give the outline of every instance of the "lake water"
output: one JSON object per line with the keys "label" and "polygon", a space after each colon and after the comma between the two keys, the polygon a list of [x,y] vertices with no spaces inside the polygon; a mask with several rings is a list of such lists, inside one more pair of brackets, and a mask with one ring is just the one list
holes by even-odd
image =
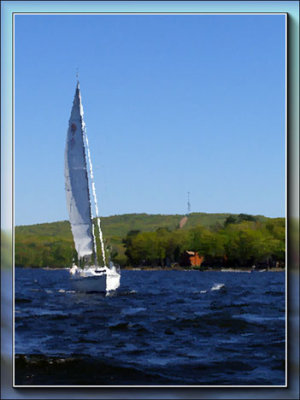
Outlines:
{"label": "lake water", "polygon": [[15,328],[16,384],[29,385],[285,385],[285,272],[256,272],[252,273],[180,271],[122,271],[121,285],[116,292],[106,296],[96,293],[80,293],[72,290],[68,270],[16,269],[15,296]]}

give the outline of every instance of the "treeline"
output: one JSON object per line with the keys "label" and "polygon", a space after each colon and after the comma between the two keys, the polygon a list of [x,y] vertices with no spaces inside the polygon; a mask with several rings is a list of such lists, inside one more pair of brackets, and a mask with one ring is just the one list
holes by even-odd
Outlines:
{"label": "treeline", "polygon": [[63,238],[49,237],[44,238],[40,236],[31,236],[28,238],[16,239],[15,252],[15,266],[42,267],[58,267],[62,268],[71,266],[73,260],[77,260],[76,252],[72,238],[68,239]]}
{"label": "treeline", "polygon": [[[216,267],[223,266],[234,267],[239,266],[266,265],[273,266],[278,265],[283,266],[285,258],[285,220],[281,218],[272,219],[260,216],[220,214],[208,214],[198,214],[190,215],[183,229],[179,228],[179,219],[172,216],[153,216],[153,221],[150,215],[141,215],[133,214],[131,224],[129,215],[104,218],[102,226],[106,240],[107,258],[122,266],[170,266],[176,264],[185,266],[182,255],[188,250],[196,252],[205,259],[201,265]],[[78,261],[69,224],[65,221],[55,223],[16,227],[15,238],[15,264],[20,266],[43,267],[67,267],[71,265],[73,260]],[[198,223],[203,217],[205,224]],[[142,222],[147,222],[144,229]],[[125,232],[122,236],[121,231]]]}
{"label": "treeline", "polygon": [[176,263],[184,267],[183,255],[186,250],[197,252],[204,260],[201,266],[218,267],[235,267],[266,266],[270,267],[279,266],[284,266],[285,256],[285,222],[284,218],[269,219],[265,222],[258,221],[252,216],[241,214],[237,216],[229,216],[221,228],[209,229],[199,225],[188,230],[177,229],[172,231],[166,228],[160,228],[153,232],[130,231],[124,241],[128,263],[133,266],[170,266]]}

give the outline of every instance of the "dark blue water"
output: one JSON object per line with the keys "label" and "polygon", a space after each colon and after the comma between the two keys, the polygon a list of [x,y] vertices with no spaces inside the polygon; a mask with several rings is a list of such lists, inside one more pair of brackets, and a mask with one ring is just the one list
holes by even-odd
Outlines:
{"label": "dark blue water", "polygon": [[[285,378],[285,272],[260,272],[248,273],[177,271],[122,271],[121,286],[116,292],[108,296],[95,293],[88,294],[76,292],[70,286],[69,273],[65,270],[21,269],[17,267],[15,289],[15,353],[26,355],[22,362],[16,364],[17,384],[60,384],[155,385],[284,385]],[[61,376],[58,368],[51,374],[51,365],[57,365],[57,358],[66,365]],[[28,374],[34,363],[40,367]]]}

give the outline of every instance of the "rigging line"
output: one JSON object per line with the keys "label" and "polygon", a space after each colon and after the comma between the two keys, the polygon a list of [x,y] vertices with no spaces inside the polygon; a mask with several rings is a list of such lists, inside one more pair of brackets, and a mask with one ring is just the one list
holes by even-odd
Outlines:
{"label": "rigging line", "polygon": [[92,165],[89,147],[87,134],[86,131],[86,127],[84,127],[84,135],[85,139],[88,158],[89,164],[91,183],[91,184],[93,196],[95,208],[97,223],[98,227],[101,246],[102,255],[104,266],[105,268],[106,266],[106,261],[104,247],[103,237],[100,220],[98,208],[98,206],[94,178]]}
{"label": "rigging line", "polygon": [[93,237],[94,253],[95,260],[94,261],[96,265],[98,264],[97,253],[97,247],[95,235],[95,229],[93,221],[92,224],[92,233]]}

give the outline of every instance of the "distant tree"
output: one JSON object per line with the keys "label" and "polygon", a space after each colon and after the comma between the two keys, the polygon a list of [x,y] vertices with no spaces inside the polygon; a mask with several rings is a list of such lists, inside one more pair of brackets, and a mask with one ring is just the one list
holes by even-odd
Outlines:
{"label": "distant tree", "polygon": [[247,214],[239,214],[237,218],[237,221],[238,223],[244,221],[256,221],[256,218],[254,216]]}
{"label": "distant tree", "polygon": [[134,251],[133,246],[133,242],[134,238],[141,232],[138,230],[132,230],[128,232],[127,235],[123,241],[122,241],[125,247],[125,255],[127,256],[129,264],[134,264],[136,258],[133,253]]}
{"label": "distant tree", "polygon": [[224,226],[226,226],[230,224],[236,224],[240,223],[244,221],[251,221],[255,222],[256,220],[257,219],[253,216],[248,214],[244,214],[242,213],[238,215],[237,216],[233,215],[228,216],[225,221],[224,224]]}
{"label": "distant tree", "polygon": [[226,225],[232,224],[237,222],[237,217],[236,217],[232,215],[231,215],[227,217],[224,223],[224,226],[228,226]]}

